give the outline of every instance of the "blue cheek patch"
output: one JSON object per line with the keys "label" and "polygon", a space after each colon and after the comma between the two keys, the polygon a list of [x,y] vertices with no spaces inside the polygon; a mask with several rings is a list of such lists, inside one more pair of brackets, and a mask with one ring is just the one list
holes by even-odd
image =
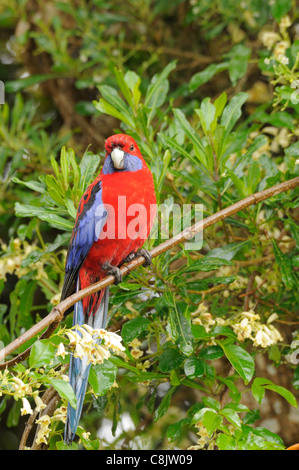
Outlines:
{"label": "blue cheek patch", "polygon": [[125,165],[124,170],[127,171],[135,172],[136,171],[141,170],[143,165],[141,160],[136,156],[129,154],[125,153]]}
{"label": "blue cheek patch", "polygon": [[132,155],[128,153],[125,153],[124,156],[125,161],[124,164],[124,168],[121,170],[117,170],[114,168],[112,160],[110,155],[107,157],[104,163],[103,167],[102,172],[104,175],[111,174],[115,172],[126,172],[124,171],[135,172],[141,170],[143,166],[142,161],[136,156]]}

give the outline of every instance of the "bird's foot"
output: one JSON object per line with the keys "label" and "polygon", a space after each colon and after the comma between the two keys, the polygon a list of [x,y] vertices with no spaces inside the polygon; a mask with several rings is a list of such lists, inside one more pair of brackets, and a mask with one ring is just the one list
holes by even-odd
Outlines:
{"label": "bird's foot", "polygon": [[116,285],[122,282],[122,274],[120,270],[117,266],[112,266],[108,261],[104,263],[103,263],[102,267],[109,275],[113,275],[115,278],[115,285]]}
{"label": "bird's foot", "polygon": [[137,253],[135,252],[131,252],[130,254],[125,257],[121,263],[121,265],[125,263],[128,263],[132,261],[137,258]]}
{"label": "bird's foot", "polygon": [[143,264],[144,267],[147,267],[151,265],[152,261],[151,255],[150,255],[149,251],[146,250],[142,248],[139,251],[130,253],[123,261],[122,263],[127,263],[132,261],[140,256],[142,256],[145,258],[145,262]]}
{"label": "bird's foot", "polygon": [[142,248],[136,253],[139,255],[143,256],[145,258],[145,262],[143,264],[144,267],[147,267],[151,265],[152,263],[152,258],[150,252],[146,250],[143,248]]}

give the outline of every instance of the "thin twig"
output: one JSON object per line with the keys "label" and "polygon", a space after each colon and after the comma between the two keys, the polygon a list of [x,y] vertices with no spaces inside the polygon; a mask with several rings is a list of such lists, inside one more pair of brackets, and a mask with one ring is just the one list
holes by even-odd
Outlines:
{"label": "thin twig", "polygon": [[258,273],[255,271],[250,275],[249,279],[245,295],[244,306],[243,308],[246,313],[249,310],[250,296],[252,294],[252,290],[255,278]]}
{"label": "thin twig", "polygon": [[[35,410],[34,410],[27,421],[25,427],[20,443],[19,448],[19,450],[24,450],[27,443],[28,438],[33,427],[35,423],[35,421],[37,417],[40,412]],[[56,391],[53,387],[49,387],[44,393],[41,398],[43,402],[47,405],[51,399],[55,396],[57,392]]]}
{"label": "thin twig", "polygon": [[[228,207],[185,229],[181,233],[153,248],[150,253],[152,258],[154,258],[182,243],[193,238],[198,233],[224,219],[252,205],[257,204],[269,198],[299,186],[299,176],[249,196]],[[2,360],[31,338],[40,333],[45,328],[49,328],[43,334],[43,338],[48,337],[63,318],[65,312],[77,302],[88,296],[105,288],[114,283],[115,277],[110,275],[104,279],[73,294],[52,309],[48,315],[22,335],[0,351],[0,370],[15,364],[24,359],[24,354],[18,356],[10,361],[1,363]],[[120,268],[121,273],[123,277],[142,265],[146,259],[141,256]],[[28,349],[25,354],[29,354]]]}

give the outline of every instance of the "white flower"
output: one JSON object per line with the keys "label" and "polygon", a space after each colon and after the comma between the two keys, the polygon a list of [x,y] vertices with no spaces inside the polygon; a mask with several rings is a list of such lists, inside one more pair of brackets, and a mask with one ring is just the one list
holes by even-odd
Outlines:
{"label": "white flower", "polygon": [[36,444],[40,444],[44,443],[47,444],[47,439],[49,435],[50,430],[49,427],[51,423],[51,418],[47,415],[43,415],[42,417],[36,420],[36,423],[40,425],[37,435],[36,442]]}
{"label": "white flower", "polygon": [[291,26],[292,23],[290,18],[287,14],[285,17],[284,15],[281,19],[279,26],[281,30],[284,30]]}
{"label": "white flower", "polygon": [[253,344],[256,346],[260,346],[264,348],[265,348],[271,345],[272,343],[271,339],[267,333],[261,329],[257,332],[257,333],[255,337],[254,342]]}
{"label": "white flower", "polygon": [[275,43],[277,43],[281,38],[279,34],[271,31],[263,31],[261,35],[261,39],[264,45],[269,49],[271,49]]}
{"label": "white flower", "polygon": [[289,60],[288,57],[287,57],[283,55],[283,56],[280,57],[280,62],[285,65],[289,64]]}
{"label": "white flower", "polygon": [[17,377],[14,377],[13,380],[12,384],[15,390],[14,396],[16,399],[21,398],[22,398],[26,395],[28,395],[32,393],[32,391],[31,387],[27,384],[25,384],[22,380]]}
{"label": "white flower", "polygon": [[[122,338],[115,333],[106,331],[105,329],[94,329],[88,325],[84,324],[80,326],[76,325],[70,330],[65,330],[64,334],[68,337],[70,346],[74,349],[74,356],[82,359],[86,356],[87,362],[93,364],[102,363],[103,361],[111,356],[111,351],[118,354],[124,351],[126,349],[121,345]],[[61,352],[63,352],[61,345]]]}
{"label": "white flower", "polygon": [[33,395],[34,400],[36,404],[36,406],[35,411],[39,412],[47,407],[46,406],[46,405],[39,396],[40,395]]}
{"label": "white flower", "polygon": [[58,346],[56,356],[60,356],[64,359],[66,354],[68,354],[65,349],[64,345],[61,341]]}
{"label": "white flower", "polygon": [[21,409],[21,415],[32,414],[33,412],[33,411],[29,402],[27,399],[28,398],[22,398],[23,406]]}

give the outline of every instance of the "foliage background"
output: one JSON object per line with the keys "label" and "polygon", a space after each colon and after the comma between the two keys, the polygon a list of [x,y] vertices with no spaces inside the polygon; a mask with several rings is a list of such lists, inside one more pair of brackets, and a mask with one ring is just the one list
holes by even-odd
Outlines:
{"label": "foliage background", "polygon": [[[67,245],[79,200],[85,187],[101,168],[104,140],[114,132],[127,132],[136,139],[153,172],[159,203],[167,199],[177,203],[204,204],[204,215],[211,214],[248,195],[298,175],[298,155],[299,23],[295,0],[198,1],[130,0],[0,1],[0,76],[5,84],[6,104],[0,107],[1,230],[0,287],[1,342],[7,344],[47,314],[59,300]],[[290,358],[292,341],[297,339],[298,285],[298,216],[296,191],[274,197],[206,230],[201,251],[185,251],[183,246],[156,259],[150,269],[139,269],[111,292],[111,328],[120,330],[128,354],[94,368],[82,425],[92,435],[92,442],[81,437],[85,448],[187,448],[191,446],[214,448],[278,449],[298,442],[298,412],[296,408],[299,370]],[[55,357],[55,338],[32,351],[31,359],[11,371],[12,377],[19,377],[31,387],[47,388],[64,363]],[[1,402],[0,448],[17,449],[27,416],[20,414],[22,403],[13,388],[5,387]],[[52,426],[49,437],[50,448],[61,447],[62,422]],[[41,363],[48,378],[49,382],[40,379]],[[60,390],[63,404],[68,396]],[[112,387],[117,374],[118,388]]]}

